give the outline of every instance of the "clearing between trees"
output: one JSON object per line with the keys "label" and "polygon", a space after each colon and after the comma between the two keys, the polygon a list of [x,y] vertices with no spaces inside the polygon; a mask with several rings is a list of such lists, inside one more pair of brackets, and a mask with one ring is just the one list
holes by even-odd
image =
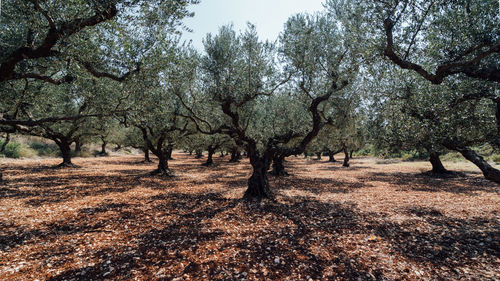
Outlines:
{"label": "clearing between trees", "polygon": [[455,280],[459,279],[492,280],[500,277],[500,187],[484,178],[472,164],[445,162],[448,169],[465,173],[450,180],[421,174],[431,168],[428,162],[397,163],[387,164],[371,158],[353,158],[350,168],[343,168],[342,163],[290,157],[286,163],[290,176],[270,179],[271,190],[276,194],[276,201],[264,200],[259,203],[242,200],[251,171],[247,158],[236,164],[227,162],[228,158],[214,157],[215,166],[205,167],[200,165],[204,161],[182,153],[174,153],[170,163],[176,177],[153,177],[148,174],[158,163],[143,164],[141,156],[120,156],[105,158],[74,158],[76,168],[52,169],[59,159],[31,160],[1,160],[7,182],[0,187],[0,280],[94,280],[98,279],[181,280],[233,280],[247,279],[302,280],[336,279],[381,280]]}

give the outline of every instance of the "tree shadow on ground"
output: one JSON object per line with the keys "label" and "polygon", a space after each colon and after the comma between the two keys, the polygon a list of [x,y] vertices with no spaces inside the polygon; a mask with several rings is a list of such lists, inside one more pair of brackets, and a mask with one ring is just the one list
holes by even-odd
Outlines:
{"label": "tree shadow on ground", "polygon": [[461,219],[444,216],[441,212],[435,209],[418,206],[413,206],[406,209],[406,213],[417,217],[426,222],[424,224],[411,220],[402,223],[386,222],[374,225],[376,234],[390,241],[393,250],[419,263],[431,263],[439,267],[443,266],[451,268],[481,263],[495,263],[495,259],[500,258],[500,221],[493,219],[477,218]]}
{"label": "tree shadow on ground", "polygon": [[[348,205],[304,201],[287,204],[265,203],[261,205],[240,200],[231,200],[223,198],[218,193],[194,194],[171,193],[149,198],[152,210],[176,217],[159,227],[154,227],[130,238],[135,241],[135,248],[110,249],[95,255],[101,255],[101,262],[92,266],[68,270],[50,279],[55,280],[75,279],[79,280],[100,279],[104,277],[112,279],[129,279],[134,277],[134,272],[148,268],[152,269],[142,273],[149,278],[171,280],[175,278],[222,280],[237,280],[251,274],[251,279],[273,279],[300,274],[305,278],[322,278],[326,271],[333,276],[342,276],[364,280],[369,280],[382,275],[358,262],[340,248],[333,246],[332,259],[328,259],[313,251],[310,246],[318,246],[322,243],[334,243],[334,236],[349,231],[359,232],[363,230],[357,223],[359,219],[358,214]],[[222,219],[230,224],[247,225],[251,231],[244,237],[234,238],[224,224],[215,224]],[[260,224],[265,216],[274,221],[290,221],[286,227]],[[322,238],[317,234],[320,230],[332,235]]]}
{"label": "tree shadow on ground", "polygon": [[301,176],[289,176],[284,178],[272,179],[270,180],[272,188],[278,192],[286,190],[301,190],[312,193],[317,194],[324,193],[347,193],[355,191],[356,189],[373,187],[373,186],[362,181],[356,181],[352,182],[339,180],[335,180],[330,178],[313,178]]}
{"label": "tree shadow on ground", "polygon": [[412,191],[433,192],[447,192],[472,195],[476,192],[480,191],[483,192],[500,193],[500,185],[491,182],[484,179],[485,178],[471,176],[450,178],[432,177],[420,174],[397,172],[386,173],[374,172],[368,172],[361,180],[385,182],[399,186],[401,191],[412,190]]}
{"label": "tree shadow on ground", "polygon": [[50,203],[57,203],[74,200],[76,198],[126,192],[142,184],[141,179],[134,174],[129,175],[119,176],[113,175],[109,176],[95,175],[71,175],[39,176],[35,174],[29,174],[25,177],[16,179],[10,179],[8,184],[0,187],[0,198],[23,199],[27,205],[35,207]]}

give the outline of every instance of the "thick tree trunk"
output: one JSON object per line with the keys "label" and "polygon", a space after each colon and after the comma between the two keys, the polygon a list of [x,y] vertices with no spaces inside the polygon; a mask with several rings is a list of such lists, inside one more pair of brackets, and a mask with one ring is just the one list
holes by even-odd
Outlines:
{"label": "thick tree trunk", "polygon": [[240,152],[236,149],[232,150],[231,151],[231,156],[229,162],[239,162],[239,161],[241,158],[241,152]]}
{"label": "thick tree trunk", "polygon": [[349,159],[349,154],[347,148],[344,148],[343,150],[345,155],[343,165],[343,167],[348,167],[350,166],[349,161],[350,157]]}
{"label": "thick tree trunk", "polygon": [[353,154],[354,150],[351,150],[350,153],[349,157],[351,158],[349,159],[353,159]]}
{"label": "thick tree trunk", "polygon": [[269,166],[269,161],[264,157],[260,157],[255,152],[250,154],[250,162],[252,166],[253,170],[252,176],[248,179],[248,187],[243,198],[248,199],[254,199],[273,198],[273,195],[270,189],[268,180],[267,175],[267,170]]}
{"label": "thick tree trunk", "polygon": [[431,152],[430,155],[430,161],[432,165],[432,171],[430,172],[437,174],[445,174],[450,172],[443,166],[443,165],[440,159],[439,154],[440,153],[435,152]]}
{"label": "thick tree trunk", "polygon": [[57,166],[59,167],[70,167],[75,166],[72,164],[71,157],[71,151],[70,142],[66,140],[62,140],[60,141],[55,141],[59,148],[61,152],[61,155],[63,159],[63,161],[62,163]]}
{"label": "thick tree trunk", "polygon": [[321,160],[322,158],[322,153],[321,152],[317,152],[316,154],[317,158],[317,160]]}
{"label": "thick tree trunk", "polygon": [[272,170],[270,173],[271,175],[279,177],[283,176],[287,176],[289,175],[286,171],[284,165],[284,161],[285,157],[280,155],[276,155],[273,157],[272,166]]}
{"label": "thick tree trunk", "polygon": [[482,172],[485,178],[493,182],[500,184],[500,170],[496,169],[492,166],[473,150],[465,146],[459,145],[452,141],[447,141],[443,143],[446,148],[456,151],[462,154],[462,156],[468,160],[476,165]]}
{"label": "thick tree trunk", "polygon": [[172,156],[173,148],[173,144],[170,143],[167,145],[166,154],[168,160],[173,160]]}
{"label": "thick tree trunk", "polygon": [[333,151],[329,151],[328,156],[329,154],[329,162],[336,162],[336,158],[335,160],[334,156],[335,155]]}
{"label": "thick tree trunk", "polygon": [[304,155],[304,159],[307,159],[308,157],[308,156],[306,152],[304,152],[303,155]]}
{"label": "thick tree trunk", "polygon": [[153,175],[159,175],[165,177],[171,177],[173,176],[171,171],[168,166],[168,156],[166,152],[167,151],[160,151],[160,153],[156,154],[155,154],[158,158],[158,168],[151,173]]}
{"label": "thick tree trunk", "polygon": [[6,148],[6,147],[10,141],[10,134],[7,134],[5,139],[0,149],[0,152],[4,152]]}
{"label": "thick tree trunk", "polygon": [[208,149],[208,154],[206,162],[203,164],[201,165],[206,166],[208,166],[206,167],[213,165],[213,154],[215,153],[215,149],[211,146],[209,146]]}

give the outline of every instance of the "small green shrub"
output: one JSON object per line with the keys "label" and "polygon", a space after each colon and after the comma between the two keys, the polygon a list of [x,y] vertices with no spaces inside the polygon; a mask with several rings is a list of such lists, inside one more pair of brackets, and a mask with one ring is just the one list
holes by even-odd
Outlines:
{"label": "small green shrub", "polygon": [[[17,142],[10,142],[6,145],[4,153],[0,153],[0,155],[1,155],[8,158],[16,158],[29,157],[33,157],[37,156],[37,152],[29,147],[21,143]],[[4,142],[0,142],[0,146],[2,146]]]}
{"label": "small green shrub", "polygon": [[59,153],[59,148],[54,144],[50,144],[38,142],[29,142],[28,144],[30,148],[31,148],[36,151],[39,156],[50,157],[57,157]]}

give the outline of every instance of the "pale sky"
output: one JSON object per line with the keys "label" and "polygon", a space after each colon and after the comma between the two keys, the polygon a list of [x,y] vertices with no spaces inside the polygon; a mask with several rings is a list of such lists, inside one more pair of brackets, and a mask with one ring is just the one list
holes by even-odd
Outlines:
{"label": "pale sky", "polygon": [[282,30],[285,22],[292,15],[301,12],[314,12],[323,10],[322,4],[325,0],[201,0],[200,4],[192,6],[190,10],[195,12],[195,17],[183,20],[187,27],[191,28],[195,32],[191,33],[184,32],[183,39],[187,41],[191,40],[194,47],[201,51],[203,50],[202,39],[209,33],[216,34],[220,26],[232,23],[236,31],[245,30],[247,21],[255,24],[258,32],[261,39],[274,41]]}

